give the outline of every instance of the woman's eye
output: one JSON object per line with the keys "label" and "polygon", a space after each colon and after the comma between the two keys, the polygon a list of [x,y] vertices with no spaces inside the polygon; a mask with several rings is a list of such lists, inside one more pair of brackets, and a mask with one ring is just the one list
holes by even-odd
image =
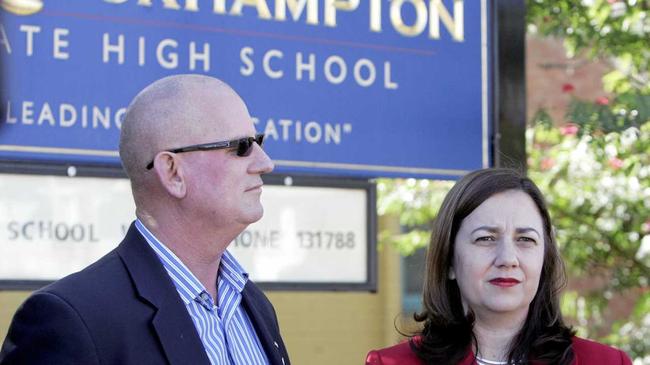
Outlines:
{"label": "woman's eye", "polygon": [[495,241],[495,238],[492,236],[483,236],[476,238],[475,242],[488,242]]}
{"label": "woman's eye", "polygon": [[536,242],[536,240],[530,237],[521,236],[523,237],[519,237],[518,240],[523,242],[535,244]]}

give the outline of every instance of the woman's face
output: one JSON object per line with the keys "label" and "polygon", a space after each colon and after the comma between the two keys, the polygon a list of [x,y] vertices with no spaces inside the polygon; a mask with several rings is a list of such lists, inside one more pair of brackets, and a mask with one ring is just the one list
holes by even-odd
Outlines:
{"label": "woman's face", "polygon": [[455,239],[453,265],[450,271],[450,278],[455,278],[459,286],[463,304],[473,310],[476,315],[503,313],[526,315],[529,307],[537,291],[544,258],[544,238],[543,221],[535,203],[525,192],[517,190],[510,190],[492,195],[463,220]]}

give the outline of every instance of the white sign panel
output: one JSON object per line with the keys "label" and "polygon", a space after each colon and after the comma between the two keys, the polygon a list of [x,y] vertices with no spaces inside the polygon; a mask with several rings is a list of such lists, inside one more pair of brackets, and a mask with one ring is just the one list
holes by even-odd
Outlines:
{"label": "white sign panel", "polygon": [[[119,178],[70,177],[35,175],[0,174],[0,281],[51,281],[80,270],[95,261],[115,247],[121,241],[134,217],[135,209],[128,180]],[[370,282],[368,264],[368,190],[364,188],[343,188],[266,185],[262,197],[265,213],[263,219],[250,226],[231,243],[229,250],[238,258],[253,280],[263,283],[304,284],[366,284]]]}
{"label": "white sign panel", "polygon": [[264,282],[364,283],[368,280],[367,193],[365,189],[346,189],[342,188],[265,186],[262,201],[265,208],[264,217],[258,222],[250,226],[232,243],[229,249],[249,272],[254,280]]}
{"label": "white sign panel", "polygon": [[98,259],[112,249],[121,241],[128,226],[135,216],[135,209],[128,180],[120,179],[23,175],[0,174],[0,280],[54,280],[81,269]]}

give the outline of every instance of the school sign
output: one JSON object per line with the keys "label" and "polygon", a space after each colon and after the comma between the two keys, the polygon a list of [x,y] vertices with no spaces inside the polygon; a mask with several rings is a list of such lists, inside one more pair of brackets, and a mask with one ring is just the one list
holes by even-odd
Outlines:
{"label": "school sign", "polygon": [[490,71],[489,1],[450,0],[2,0],[0,14],[0,57],[1,77],[0,106],[0,160],[9,161],[108,166],[119,166],[117,148],[122,118],[129,101],[145,85],[163,76],[181,73],[199,73],[215,76],[232,85],[247,103],[258,130],[267,133],[267,152],[275,160],[277,172],[360,177],[388,176],[457,177],[473,169],[490,166]]}

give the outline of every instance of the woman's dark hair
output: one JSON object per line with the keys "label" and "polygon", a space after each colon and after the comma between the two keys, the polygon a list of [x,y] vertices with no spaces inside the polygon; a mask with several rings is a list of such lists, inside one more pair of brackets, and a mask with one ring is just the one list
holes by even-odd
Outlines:
{"label": "woman's dark hair", "polygon": [[509,345],[508,360],[534,360],[541,363],[568,365],[574,359],[570,341],[574,333],[563,321],[559,305],[559,294],[566,283],[565,270],[554,238],[549,214],[542,194],[530,179],[514,170],[491,168],[469,173],[456,183],[446,196],[435,220],[426,260],[426,272],[423,291],[423,311],[415,316],[415,320],[424,323],[420,341],[411,341],[411,348],[426,364],[457,364],[466,356],[472,345],[477,346],[473,331],[474,313],[466,314],[463,309],[459,288],[455,280],[451,280],[448,275],[453,260],[456,235],[463,220],[486,200],[495,194],[510,190],[517,190],[528,194],[536,205],[543,220],[545,249],[543,264],[538,290],[529,307],[528,315],[522,328]]}

